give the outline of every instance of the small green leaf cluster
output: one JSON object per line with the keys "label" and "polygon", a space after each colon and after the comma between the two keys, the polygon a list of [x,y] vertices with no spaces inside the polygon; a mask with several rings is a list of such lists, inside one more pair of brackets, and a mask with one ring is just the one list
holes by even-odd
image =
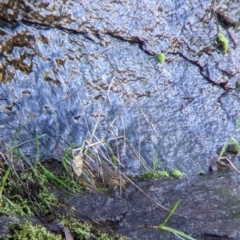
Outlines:
{"label": "small green leaf cluster", "polygon": [[222,48],[222,51],[224,54],[227,53],[228,49],[228,41],[226,37],[221,33],[218,33],[217,38],[218,41]]}
{"label": "small green leaf cluster", "polygon": [[158,62],[161,63],[165,62],[165,55],[162,53],[158,53],[156,56]]}

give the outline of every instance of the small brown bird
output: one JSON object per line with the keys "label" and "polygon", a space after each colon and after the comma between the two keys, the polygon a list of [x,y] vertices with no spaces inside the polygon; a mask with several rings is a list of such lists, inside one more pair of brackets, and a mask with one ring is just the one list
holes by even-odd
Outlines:
{"label": "small brown bird", "polygon": [[120,186],[124,185],[125,182],[123,178],[120,173],[117,173],[112,170],[108,165],[102,165],[102,178],[105,185],[110,187],[111,188],[117,188],[115,187]]}

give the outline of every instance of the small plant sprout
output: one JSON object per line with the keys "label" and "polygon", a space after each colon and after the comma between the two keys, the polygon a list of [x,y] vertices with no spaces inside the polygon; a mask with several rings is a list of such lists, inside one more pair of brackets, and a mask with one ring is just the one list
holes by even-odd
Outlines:
{"label": "small plant sprout", "polygon": [[141,174],[140,178],[143,180],[156,180],[164,178],[168,178],[169,177],[169,173],[166,171],[162,171],[158,170],[161,165],[165,163],[161,162],[158,162],[158,151],[157,151],[153,160],[152,161],[152,167],[149,168],[151,169]]}
{"label": "small plant sprout", "polygon": [[159,153],[160,152],[156,151],[155,155],[152,161],[152,166],[151,170],[153,171],[157,171],[158,170],[160,166],[164,164],[164,162],[160,162],[158,161],[159,157]]}
{"label": "small plant sprout", "polygon": [[161,63],[165,62],[165,55],[162,53],[158,53],[156,56],[158,62]]}
{"label": "small plant sprout", "polygon": [[234,148],[237,152],[238,154],[240,150],[240,146],[238,141],[233,137],[238,129],[239,129],[240,123],[240,119],[238,119],[235,125],[234,130],[232,134],[232,138],[231,136],[224,144],[219,154],[219,159],[223,157],[224,153],[226,152],[229,145],[232,144],[233,144]]}
{"label": "small plant sprout", "polygon": [[236,89],[239,90],[240,90],[240,81],[237,81],[236,84]]}
{"label": "small plant sprout", "polygon": [[237,169],[227,156],[224,156],[224,155],[227,151],[229,146],[232,146],[235,153],[236,154],[238,155],[240,151],[240,145],[238,141],[238,140],[233,137],[236,133],[236,132],[239,128],[240,124],[240,119],[238,119],[235,125],[234,130],[231,137],[224,143],[223,147],[222,147],[217,159],[217,163],[220,165],[223,165],[231,167],[237,172],[240,174],[240,170]]}
{"label": "small plant sprout", "polygon": [[219,44],[221,45],[223,54],[227,53],[228,49],[228,41],[226,37],[221,33],[218,33],[217,38]]}
{"label": "small plant sprout", "polygon": [[233,147],[236,154],[238,155],[240,151],[240,146],[238,141],[234,138],[232,139],[233,141]]}

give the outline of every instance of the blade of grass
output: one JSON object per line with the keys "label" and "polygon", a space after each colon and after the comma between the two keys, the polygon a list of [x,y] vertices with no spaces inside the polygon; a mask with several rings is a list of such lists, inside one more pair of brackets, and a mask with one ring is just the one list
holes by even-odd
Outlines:
{"label": "blade of grass", "polygon": [[234,130],[234,134],[239,127],[240,125],[240,117],[236,122]]}
{"label": "blade of grass", "polygon": [[44,167],[40,162],[37,162],[38,165],[42,168],[43,172],[44,175],[45,173],[45,175],[56,183],[60,185],[61,186],[65,187],[67,190],[67,185],[60,179],[51,172]]}
{"label": "blade of grass", "polygon": [[39,143],[38,138],[39,140],[38,135],[38,133],[36,132],[35,142],[36,146],[36,161],[39,161]]}
{"label": "blade of grass", "polygon": [[4,196],[3,195],[4,199],[4,201],[5,199],[8,203],[14,210],[16,212],[20,215],[23,216],[27,216],[27,215],[23,210],[20,205],[14,203],[6,197]]}
{"label": "blade of grass", "polygon": [[191,240],[195,240],[197,239],[193,238],[190,236],[181,231],[177,230],[173,228],[162,225],[161,224],[158,228],[161,230],[167,231],[172,233],[178,236],[179,235],[181,237],[183,237],[183,239]]}
{"label": "blade of grass", "polygon": [[32,170],[35,176],[37,177],[38,176],[36,168],[35,169],[33,165],[28,158],[22,153],[19,151],[21,157],[22,157]]}
{"label": "blade of grass", "polygon": [[11,167],[11,165],[9,166],[8,167],[3,177],[1,182],[0,193],[0,200],[2,197],[2,193],[4,189],[4,186],[8,177],[10,173],[12,165]]}
{"label": "blade of grass", "polygon": [[221,158],[226,151],[226,150],[228,146],[231,142],[231,139],[228,139],[224,144],[219,154],[219,158]]}
{"label": "blade of grass", "polygon": [[[74,193],[70,190],[69,189],[66,183],[60,179],[55,175],[47,169],[39,162],[36,163],[41,167],[41,168],[43,172],[42,176],[43,175],[44,177],[44,175],[50,180],[58,187],[62,190],[73,195],[78,196],[82,196],[80,192],[80,189],[78,193]],[[38,176],[41,177],[41,176],[42,175]]]}
{"label": "blade of grass", "polygon": [[[11,148],[11,149],[15,149],[18,148],[26,143],[30,142],[36,139],[36,137],[29,139],[21,143],[14,146],[13,144]],[[39,136],[38,135],[38,139],[43,137],[47,135],[48,134],[43,134]]]}
{"label": "blade of grass", "polygon": [[166,224],[172,215],[174,214],[178,207],[181,201],[182,200],[178,200],[175,204],[173,208],[170,213],[165,220],[161,225],[163,226],[166,225]]}
{"label": "blade of grass", "polygon": [[17,139],[18,139],[23,128],[23,126],[18,130],[17,131],[14,135],[11,145],[12,146],[14,146],[15,143]]}

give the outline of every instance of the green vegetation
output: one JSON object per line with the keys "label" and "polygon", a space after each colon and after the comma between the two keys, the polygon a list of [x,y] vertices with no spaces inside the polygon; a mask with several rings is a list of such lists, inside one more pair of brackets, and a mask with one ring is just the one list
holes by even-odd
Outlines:
{"label": "green vegetation", "polygon": [[165,62],[165,55],[162,53],[158,53],[156,56],[158,62],[161,63]]}
{"label": "green vegetation", "polygon": [[140,178],[144,180],[156,180],[164,178],[168,178],[169,177],[169,173],[166,171],[157,171],[151,170],[153,171],[148,171],[143,173]]}
{"label": "green vegetation", "polygon": [[228,41],[226,37],[221,33],[218,33],[217,38],[218,42],[221,46],[223,54],[227,53],[228,49]]}
{"label": "green vegetation", "polygon": [[[174,169],[169,171],[166,171],[158,170],[163,163],[163,162],[158,163],[157,158],[158,160],[158,152],[156,152],[155,156],[152,162],[152,166],[149,170],[141,174],[140,177],[141,180],[156,180],[170,177],[171,176],[177,178],[182,178],[185,174],[179,170]],[[149,167],[147,168],[149,169]]]}
{"label": "green vegetation", "polygon": [[166,171],[158,171],[153,169],[153,170],[145,172],[140,176],[140,179],[145,180],[156,180],[164,178],[168,178],[170,176],[177,178],[183,178],[185,174],[179,170],[172,170],[168,172]]}
{"label": "green vegetation", "polygon": [[219,158],[222,158],[225,153],[226,153],[229,146],[232,145],[233,148],[236,152],[238,154],[240,150],[240,146],[238,141],[237,139],[233,137],[238,129],[239,129],[240,123],[240,119],[238,119],[236,123],[231,137],[226,141],[221,149],[220,153],[219,154]]}
{"label": "green vegetation", "polygon": [[64,171],[63,167],[59,166],[56,172],[56,167],[52,170],[48,170],[39,160],[39,137],[37,134],[35,139],[36,147],[36,159],[34,164],[22,153],[18,149],[19,145],[10,148],[8,152],[5,153],[5,162],[11,162],[2,177],[0,174],[0,214],[9,215],[15,214],[23,216],[29,215],[33,215],[36,213],[44,215],[59,205],[58,199],[52,192],[53,185],[56,186],[62,190],[71,193],[80,194],[83,188],[74,175]]}
{"label": "green vegetation", "polygon": [[46,230],[47,229],[41,226],[33,226],[30,222],[26,221],[25,223],[21,225],[17,224],[12,224],[10,227],[10,231],[11,233],[4,237],[4,240],[48,240],[63,240],[62,236],[60,235],[51,234],[51,233]]}
{"label": "green vegetation", "polygon": [[[56,161],[51,166],[51,162],[41,163],[39,157],[39,143],[38,141],[40,136],[36,135],[35,139],[36,150],[35,163],[33,163],[17,148],[23,144],[14,144],[10,147],[8,152],[0,153],[4,163],[11,163],[6,167],[0,162],[0,216],[22,216],[24,219],[30,216],[35,216],[41,219],[45,219],[48,214],[53,212],[57,221],[62,217],[58,209],[65,209],[65,219],[61,219],[67,227],[68,226],[75,239],[86,239],[92,236],[98,236],[95,238],[104,240],[119,239],[128,239],[115,234],[108,234],[107,232],[98,230],[90,224],[81,223],[76,219],[70,216],[76,211],[73,207],[67,205],[62,198],[61,202],[57,196],[57,189],[76,195],[82,195],[82,190],[86,188],[81,184],[80,179],[75,175],[70,165],[73,158],[69,148],[66,149],[61,163]],[[33,225],[27,221],[22,224],[12,224],[10,228],[10,233],[3,238],[8,240],[17,239],[29,239],[27,240],[40,239],[48,240],[57,239],[63,239],[61,235],[54,235],[47,231],[44,227]]]}
{"label": "green vegetation", "polygon": [[4,187],[4,186],[6,182],[6,180],[7,180],[11,170],[11,165],[9,166],[8,167],[5,173],[2,178],[0,188],[0,200],[2,198],[2,194]]}
{"label": "green vegetation", "polygon": [[179,170],[175,169],[173,171],[172,169],[169,173],[170,175],[176,178],[180,178],[180,179],[184,177],[185,174]]}
{"label": "green vegetation", "polygon": [[63,166],[67,173],[70,169],[70,167],[68,167],[72,164],[70,164],[72,161],[73,157],[72,152],[71,153],[72,148],[76,148],[78,146],[74,143],[71,143],[69,147],[68,145],[64,151],[63,156],[61,160],[61,162]]}
{"label": "green vegetation", "polygon": [[81,223],[74,218],[70,217],[71,218],[63,218],[60,220],[63,225],[64,223],[64,226],[68,227],[74,238],[75,239],[86,239],[90,238],[91,234],[91,230],[92,226],[89,224],[85,223]]}
{"label": "green vegetation", "polygon": [[[38,136],[36,133],[36,137],[19,144],[16,140],[20,134],[17,134],[8,152],[2,154],[6,165],[1,169],[0,176],[0,215],[5,215],[12,216],[21,215],[24,219],[29,216],[34,216],[44,220],[49,213],[54,213],[54,220],[58,221],[68,227],[75,239],[84,239],[92,237],[98,239],[126,239],[125,237],[109,234],[101,229],[101,231],[89,224],[81,223],[75,218],[77,210],[67,205],[64,199],[59,199],[57,195],[59,189],[69,193],[81,195],[86,186],[91,189],[96,190],[103,186],[101,179],[99,179],[101,172],[96,172],[89,163],[94,163],[101,169],[104,161],[115,173],[119,174],[120,181],[127,181],[134,184],[131,180],[122,174],[119,168],[122,164],[118,154],[112,148],[116,139],[120,139],[124,144],[128,145],[134,154],[146,169],[150,169],[138,152],[129,142],[125,136],[119,136],[114,124],[115,119],[109,128],[114,137],[106,142],[106,134],[100,137],[97,136],[96,131],[98,124],[94,127],[93,131],[85,140],[80,148],[74,149],[75,145],[70,145],[65,151],[61,163],[55,161],[53,166],[47,162],[40,162],[40,155],[39,138],[45,135]],[[36,151],[34,163],[25,155],[19,150],[20,146],[30,141],[35,141]],[[159,165],[153,160],[153,168],[149,171],[145,173],[145,179],[158,179],[164,177],[169,177],[170,172],[162,171],[158,171]],[[35,226],[29,227],[29,223],[25,223],[18,227],[15,224],[15,231],[12,230],[10,238],[18,235],[23,239],[26,237],[20,232],[27,226],[33,231],[38,232],[40,227]],[[138,186],[134,185],[153,202],[167,211],[169,210],[157,202],[141,190]],[[59,213],[60,208],[66,212],[64,218]],[[52,235],[44,238],[46,240],[51,239]],[[176,177],[180,177],[180,173],[173,175]],[[119,184],[120,192],[123,185]],[[39,240],[41,234],[46,234],[42,232],[38,236]]]}
{"label": "green vegetation", "polygon": [[57,197],[53,194],[48,186],[48,178],[44,175],[39,173],[39,178],[36,178],[32,172],[27,172],[23,173],[20,173],[16,182],[16,175],[12,174],[6,183],[4,193],[1,200],[1,205],[0,214],[9,215],[17,214],[23,216],[29,216],[34,215],[34,212],[45,215],[55,207],[57,207],[59,203]]}
{"label": "green vegetation", "polygon": [[235,134],[240,125],[240,119],[238,119],[235,125],[235,127],[232,135],[224,144],[218,156],[216,163],[218,164],[218,168],[221,169],[221,167],[230,167],[240,174],[240,170],[238,170],[228,157],[226,155],[227,151],[228,152],[238,155],[240,150],[240,145],[238,140],[233,137]]}
{"label": "green vegetation", "polygon": [[236,84],[236,88],[239,92],[240,88],[240,81],[237,81]]}
{"label": "green vegetation", "polygon": [[234,153],[232,154],[238,155],[240,151],[240,147],[239,143],[237,139],[233,137],[230,137],[225,143],[220,152],[219,156],[220,158],[225,154],[223,153],[229,152]]}
{"label": "green vegetation", "polygon": [[167,217],[163,223],[156,227],[159,229],[159,230],[171,232],[172,233],[180,239],[189,240],[195,240],[195,239],[181,231],[175,229],[167,226],[166,225],[172,215],[174,214],[178,207],[180,203],[180,199],[174,206],[170,213]]}
{"label": "green vegetation", "polygon": [[68,227],[73,236],[74,240],[77,240],[88,239],[92,237],[93,239],[110,240],[127,240],[128,238],[121,236],[117,234],[109,234],[105,232],[102,232],[98,230],[91,225],[86,223],[81,223],[75,219],[70,217],[71,218],[63,218],[61,219],[61,223],[65,225],[64,226]]}

